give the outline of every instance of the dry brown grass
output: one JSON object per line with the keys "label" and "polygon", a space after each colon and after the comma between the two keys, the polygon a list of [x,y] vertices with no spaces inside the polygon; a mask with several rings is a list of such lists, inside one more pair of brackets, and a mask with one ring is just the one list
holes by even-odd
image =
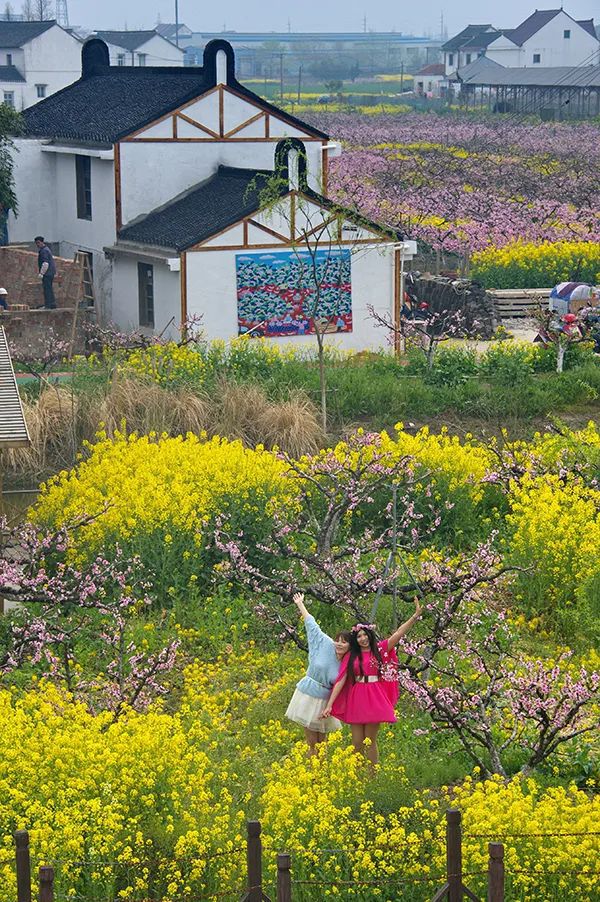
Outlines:
{"label": "dry brown grass", "polygon": [[276,445],[291,456],[296,458],[305,454],[314,453],[325,445],[326,439],[321,427],[319,414],[313,403],[304,395],[299,394],[286,401],[275,404],[271,403],[262,410],[256,425],[257,433],[260,437],[259,441],[269,448]]}
{"label": "dry brown grass", "polygon": [[49,387],[43,391],[38,400],[24,402],[24,411],[31,440],[29,447],[10,449],[6,452],[5,465],[7,473],[19,473],[25,475],[32,480],[39,480],[49,471],[71,466],[78,447],[78,442],[73,432],[74,424],[74,408],[71,393],[65,389]]}
{"label": "dry brown grass", "polygon": [[323,445],[324,439],[318,416],[318,411],[306,396],[300,394],[284,402],[271,402],[259,386],[246,384],[222,383],[213,399],[214,420],[209,428],[212,433],[240,439],[249,446],[261,444],[268,448],[277,447],[294,457],[313,452]]}
{"label": "dry brown grass", "polygon": [[88,421],[88,432],[93,436],[96,432],[100,422],[104,423],[107,433],[112,436],[118,429],[145,434],[153,431],[159,433],[165,432],[171,435],[185,434],[188,432],[199,433],[208,428],[210,413],[210,406],[207,399],[184,389],[169,391],[153,383],[129,378],[113,379],[108,393],[101,401],[90,404],[85,416]]}
{"label": "dry brown grass", "polygon": [[168,390],[153,383],[130,378],[119,378],[112,381],[106,396],[74,395],[65,388],[45,388],[38,400],[25,402],[24,407],[32,441],[31,447],[11,450],[6,454],[5,469],[10,478],[33,484],[61,469],[72,467],[84,440],[92,441],[102,424],[108,435],[112,436],[117,430],[145,434],[152,432],[174,435],[204,432],[241,440],[248,446],[262,444],[268,448],[277,447],[294,457],[317,451],[325,442],[317,409],[307,397],[301,394],[282,402],[271,402],[259,386],[222,382],[211,397],[201,396],[186,389]]}

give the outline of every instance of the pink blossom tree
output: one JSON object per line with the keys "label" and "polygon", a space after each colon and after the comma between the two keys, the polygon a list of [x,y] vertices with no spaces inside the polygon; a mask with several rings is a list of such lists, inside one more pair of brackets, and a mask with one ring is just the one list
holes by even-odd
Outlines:
{"label": "pink blossom tree", "polygon": [[[270,623],[282,641],[302,642],[288,616],[292,593],[300,588],[308,597],[357,621],[370,621],[376,613],[378,596],[410,603],[417,592],[422,596],[426,613],[420,626],[400,645],[404,655],[398,668],[387,669],[382,678],[398,681],[419,707],[431,716],[431,729],[451,731],[465,752],[484,774],[506,774],[516,758],[525,773],[543,762],[561,745],[594,728],[593,708],[600,683],[600,675],[575,666],[564,654],[555,662],[523,656],[505,615],[505,599],[510,597],[513,568],[505,563],[495,548],[495,535],[462,555],[430,547],[449,512],[447,504],[435,499],[430,476],[409,456],[395,457],[379,436],[353,435],[346,446],[299,462],[290,462],[289,478],[298,483],[297,500],[276,511],[272,533],[256,547],[222,520],[217,528],[216,542],[225,559],[219,568],[261,600],[255,603],[255,614]],[[398,515],[392,523],[389,486],[396,485]],[[400,553],[390,554],[393,540]]]}
{"label": "pink blossom tree", "polygon": [[175,664],[179,642],[172,638],[152,637],[145,631],[140,639],[140,623],[151,608],[150,584],[139,559],[126,560],[118,545],[108,558],[100,554],[88,564],[79,566],[69,561],[70,529],[65,527],[56,532],[39,533],[33,526],[9,532],[4,554],[0,560],[0,594],[21,603],[11,618],[4,653],[0,652],[0,671],[10,672],[20,667],[42,665],[44,675],[87,703],[94,710],[112,710],[116,718],[126,706],[144,710],[152,700],[167,691],[169,675]]}

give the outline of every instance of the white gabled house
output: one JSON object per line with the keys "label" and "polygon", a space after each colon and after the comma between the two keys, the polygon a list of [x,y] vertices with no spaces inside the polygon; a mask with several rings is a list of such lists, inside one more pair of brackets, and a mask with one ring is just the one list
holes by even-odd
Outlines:
{"label": "white gabled house", "polygon": [[515,28],[499,29],[490,24],[470,25],[443,44],[445,75],[450,77],[483,57],[508,68],[522,68],[536,66],[543,68],[589,66],[600,64],[600,45],[592,19],[575,21],[564,9],[560,9],[536,10]]}
{"label": "white gabled house", "polygon": [[54,21],[31,22],[10,20],[0,22],[0,101],[20,111],[70,84],[80,71],[81,42]]}
{"label": "white gabled house", "polygon": [[540,68],[569,67],[596,65],[600,64],[600,43],[596,35],[593,20],[574,20],[563,8],[547,10],[537,10],[514,29],[504,30],[491,42],[487,45],[486,57],[506,67],[524,67],[539,66]]}
{"label": "white gabled house", "polygon": [[[106,44],[94,38],[84,45],[82,75],[76,83],[25,112],[26,137],[19,140],[15,174],[20,216],[9,218],[9,241],[28,241],[37,233],[59,244],[62,257],[81,251],[89,253],[101,316],[125,328],[140,327],[174,333],[188,316],[201,315],[207,337],[228,339],[248,330],[293,341],[311,340],[302,307],[309,289],[298,274],[304,250],[298,237],[315,229],[308,241],[313,252],[324,223],[334,233],[329,252],[320,255],[316,265],[327,275],[331,260],[339,280],[323,286],[344,309],[331,324],[342,346],[363,348],[382,345],[383,337],[367,311],[370,305],[389,315],[399,314],[402,264],[414,244],[351,212],[341,213],[326,196],[329,157],[340,150],[327,135],[261,99],[236,80],[234,51],[226,41],[216,40],[206,46],[202,68],[110,66]],[[276,209],[262,210],[261,190],[276,169],[285,177],[279,182]]]}
{"label": "white gabled house", "polygon": [[133,30],[131,31],[96,31],[94,36],[105,42],[108,47],[111,66],[183,66],[185,53],[171,41],[156,30]]}

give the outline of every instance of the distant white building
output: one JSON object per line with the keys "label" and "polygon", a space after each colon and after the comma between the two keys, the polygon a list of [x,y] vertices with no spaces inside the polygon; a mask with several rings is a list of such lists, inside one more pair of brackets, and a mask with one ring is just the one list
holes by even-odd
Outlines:
{"label": "distant white building", "polygon": [[506,67],[523,67],[538,66],[542,68],[567,67],[597,65],[600,61],[600,43],[596,35],[593,19],[576,21],[563,9],[536,10],[515,29],[504,30],[488,45],[485,53],[486,57]]}
{"label": "distant white building", "polygon": [[469,25],[442,46],[445,74],[448,78],[483,57],[508,68],[521,68],[533,66],[544,68],[586,66],[600,64],[600,43],[592,20],[575,20],[563,9],[537,10],[514,29],[499,29],[490,24]]}
{"label": "distant white building", "polygon": [[432,98],[438,98],[443,95],[443,86],[445,82],[445,68],[443,63],[426,65],[414,74],[414,91],[417,96]]}
{"label": "distant white building", "polygon": [[0,21],[0,101],[20,111],[72,83],[78,76],[80,68],[81,42],[52,20],[39,22],[17,21]]}
{"label": "distant white building", "polygon": [[182,66],[184,59],[184,51],[179,48],[170,40],[160,34],[155,30],[144,30],[140,31],[98,31],[93,34],[107,44],[109,50],[110,64],[114,66]]}

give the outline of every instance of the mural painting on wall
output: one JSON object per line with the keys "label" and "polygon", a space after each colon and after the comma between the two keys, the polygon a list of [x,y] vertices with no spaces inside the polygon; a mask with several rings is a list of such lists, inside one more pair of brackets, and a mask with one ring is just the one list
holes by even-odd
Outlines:
{"label": "mural painting on wall", "polygon": [[[325,332],[352,332],[351,275],[351,256],[350,249],[316,250],[314,272],[311,253],[300,251],[236,255],[238,318],[238,333],[269,337],[305,335],[315,332],[314,319],[325,324]],[[315,310],[317,295],[320,300]]]}

